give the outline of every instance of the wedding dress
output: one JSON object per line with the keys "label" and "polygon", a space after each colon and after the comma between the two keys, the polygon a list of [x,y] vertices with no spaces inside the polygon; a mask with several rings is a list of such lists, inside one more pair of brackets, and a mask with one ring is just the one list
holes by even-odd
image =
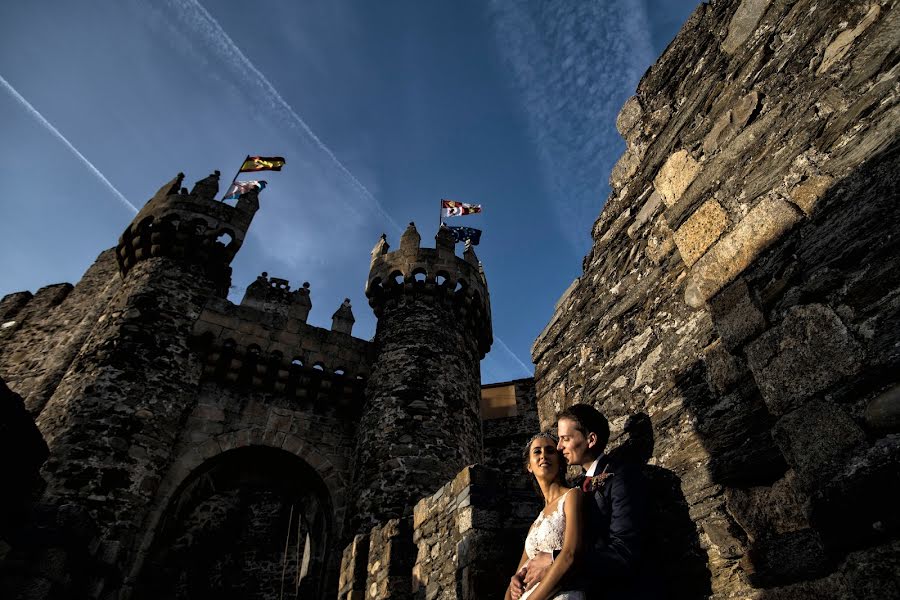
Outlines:
{"label": "wedding dress", "polygon": [[[529,559],[533,558],[540,552],[551,552],[555,550],[561,550],[563,545],[566,519],[563,508],[566,496],[571,489],[560,497],[554,512],[547,516],[541,511],[534,522],[527,536],[525,543],[525,551]],[[582,591],[567,591],[558,593],[552,597],[552,600],[586,600]],[[520,600],[526,600],[541,583],[525,593]]]}

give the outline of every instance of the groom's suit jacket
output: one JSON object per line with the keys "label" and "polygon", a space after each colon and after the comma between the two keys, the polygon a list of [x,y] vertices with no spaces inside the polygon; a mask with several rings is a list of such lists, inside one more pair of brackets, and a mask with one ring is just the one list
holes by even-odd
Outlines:
{"label": "groom's suit jacket", "polygon": [[[627,460],[621,460],[605,455],[600,458],[594,474],[599,475],[606,467],[607,473],[612,473],[599,488],[586,494],[585,501],[583,548],[580,564],[573,574],[578,577],[578,584],[564,585],[563,589],[578,587],[585,590],[589,599],[616,600],[644,600],[658,597],[642,561],[642,548],[647,532],[647,485],[638,462]],[[583,484],[586,476],[582,475],[573,482],[580,488]]]}

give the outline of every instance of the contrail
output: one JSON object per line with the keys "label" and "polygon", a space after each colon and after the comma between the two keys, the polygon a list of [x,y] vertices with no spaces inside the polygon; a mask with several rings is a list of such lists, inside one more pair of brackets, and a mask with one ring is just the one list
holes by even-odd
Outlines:
{"label": "contrail", "polygon": [[[190,18],[192,12],[200,25],[205,25],[213,31],[206,32],[213,44],[218,46],[223,53],[239,67],[250,72],[275,104],[279,106],[294,119],[296,123],[333,162],[338,168],[360,191],[363,195],[371,201],[382,216],[396,231],[400,232],[404,230],[387,212],[381,204],[362,182],[356,178],[310,128],[267,79],[245,55],[212,15],[196,0],[174,0],[184,14]],[[513,358],[528,376],[532,375],[531,371],[509,348],[500,338],[495,336],[495,340],[501,348]]]}
{"label": "contrail", "polygon": [[514,353],[511,350],[500,338],[495,336],[495,340],[504,351],[508,354],[514,358],[514,359],[523,370],[526,376],[526,377],[530,377],[534,374],[532,372],[518,356]]}
{"label": "contrail", "polygon": [[344,175],[348,177],[364,196],[371,200],[381,215],[393,228],[399,232],[403,230],[362,182],[355,177],[310,128],[279,93],[269,81],[253,64],[224,30],[213,16],[196,0],[175,0],[185,15],[193,10],[196,16],[212,29],[211,38],[214,42],[218,40],[224,41],[226,55],[230,55],[231,60],[236,61],[238,65],[251,72],[273,101],[288,113],[300,127],[315,143],[319,149],[327,155]]}
{"label": "contrail", "polygon": [[45,118],[0,75],[0,82],[19,103],[36,119],[49,131],[67,146],[70,151],[75,154],[102,183],[126,206],[134,213],[138,213],[138,208],[125,198],[123,194],[77,149]]}

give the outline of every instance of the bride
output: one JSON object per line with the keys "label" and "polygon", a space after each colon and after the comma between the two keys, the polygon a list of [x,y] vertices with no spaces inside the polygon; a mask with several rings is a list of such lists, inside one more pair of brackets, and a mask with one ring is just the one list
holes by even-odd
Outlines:
{"label": "bride", "polygon": [[[541,433],[531,439],[525,450],[525,466],[539,489],[546,505],[538,515],[530,529],[525,542],[525,548],[516,573],[512,577],[504,600],[584,600],[585,596],[582,591],[558,591],[558,585],[564,575],[572,568],[577,551],[581,543],[581,514],[582,494],[581,490],[567,487],[565,483],[565,462],[557,450],[557,442],[549,433]],[[524,591],[523,579],[530,559],[540,552],[551,552],[558,551],[555,559],[539,584],[528,591]]]}

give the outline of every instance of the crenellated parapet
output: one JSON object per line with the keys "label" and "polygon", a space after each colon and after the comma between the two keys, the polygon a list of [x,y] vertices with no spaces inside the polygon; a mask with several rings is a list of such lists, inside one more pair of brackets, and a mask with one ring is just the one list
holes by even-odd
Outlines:
{"label": "crenellated parapet", "polygon": [[[305,320],[243,304],[239,306],[214,297],[203,310],[193,329],[194,348],[202,356],[203,368],[202,379],[213,380],[227,386],[246,387],[290,397],[302,405],[309,404],[318,409],[332,408],[351,412],[361,409],[364,388],[372,366],[373,355],[371,342],[353,337],[340,330],[329,330],[306,324]],[[348,304],[338,310],[350,311]]]}
{"label": "crenellated parapet", "polygon": [[483,269],[471,245],[467,245],[462,258],[455,256],[455,241],[450,231],[442,225],[435,237],[435,248],[423,248],[419,246],[421,238],[411,222],[401,237],[400,248],[391,253],[384,235],[378,242],[372,252],[371,266],[365,293],[377,317],[381,317],[386,307],[405,296],[411,295],[430,298],[434,302],[454,311],[461,319],[471,325],[473,333],[477,335],[479,351],[482,357],[488,352],[493,342],[489,292]]}
{"label": "crenellated parapet", "polygon": [[274,277],[269,277],[267,272],[263,272],[257,279],[248,286],[241,302],[241,306],[248,306],[268,312],[289,316],[305,322],[312,307],[310,296],[310,286],[309,282],[304,282],[301,288],[292,291],[287,280]]}
{"label": "crenellated parapet", "polygon": [[209,176],[197,182],[190,193],[181,186],[184,177],[182,173],[161,188],[147,203],[120,237],[116,250],[120,272],[124,278],[136,263],[147,258],[166,256],[202,265],[225,292],[230,278],[230,263],[241,246],[252,219],[259,207],[257,191],[242,194],[235,207],[214,199],[218,191],[219,171]]}

